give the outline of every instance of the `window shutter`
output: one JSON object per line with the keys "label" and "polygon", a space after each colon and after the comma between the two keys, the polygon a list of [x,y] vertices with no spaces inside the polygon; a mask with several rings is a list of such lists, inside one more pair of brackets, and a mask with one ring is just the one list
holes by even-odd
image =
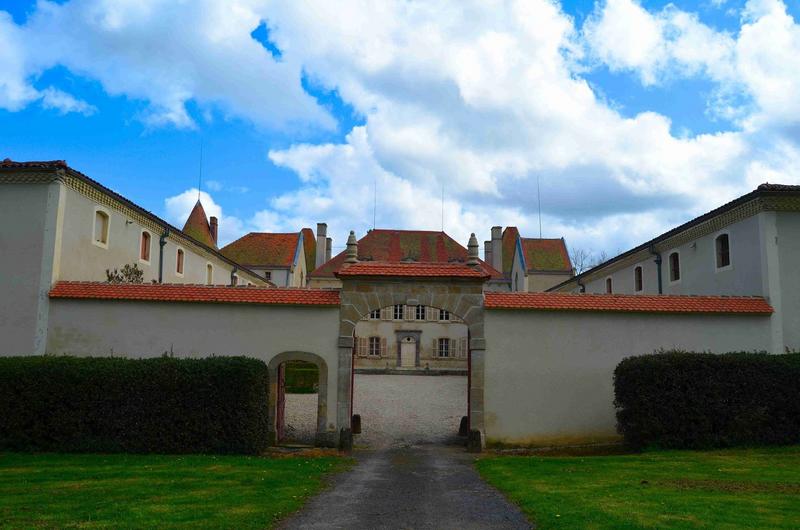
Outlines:
{"label": "window shutter", "polygon": [[381,357],[385,357],[387,353],[387,341],[385,337],[380,338],[380,353]]}
{"label": "window shutter", "polygon": [[436,311],[432,307],[426,306],[426,320],[429,321],[433,321],[438,320],[435,315]]}
{"label": "window shutter", "polygon": [[430,355],[434,358],[438,358],[439,357],[438,344],[438,339],[433,339],[432,342],[432,355]]}
{"label": "window shutter", "polygon": [[392,307],[390,306],[391,307],[382,308],[381,311],[381,320],[389,320],[391,319],[391,315]]}
{"label": "window shutter", "polygon": [[367,356],[369,352],[368,350],[369,346],[367,337],[360,337],[358,340],[358,355],[363,356]]}
{"label": "window shutter", "polygon": [[415,306],[405,305],[404,308],[404,319],[407,320],[413,320],[414,316],[414,312]]}
{"label": "window shutter", "polygon": [[462,338],[461,341],[461,345],[462,357],[467,359],[469,350],[468,343],[468,339],[466,338]]}

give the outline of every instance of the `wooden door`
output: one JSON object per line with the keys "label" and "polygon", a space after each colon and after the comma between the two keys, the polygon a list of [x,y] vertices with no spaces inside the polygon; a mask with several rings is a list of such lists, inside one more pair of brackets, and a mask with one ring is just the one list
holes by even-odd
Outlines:
{"label": "wooden door", "polygon": [[401,367],[416,367],[416,341],[410,337],[405,337],[401,343]]}

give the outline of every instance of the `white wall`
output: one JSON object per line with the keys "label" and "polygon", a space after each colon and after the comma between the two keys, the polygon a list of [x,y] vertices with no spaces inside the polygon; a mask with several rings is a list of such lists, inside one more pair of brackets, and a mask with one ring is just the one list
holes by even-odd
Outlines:
{"label": "white wall", "polygon": [[767,241],[767,244],[777,245],[779,260],[779,275],[781,314],[775,316],[782,319],[783,345],[791,351],[800,351],[800,214],[787,212],[776,212],[777,240]]}
{"label": "white wall", "polygon": [[338,432],[336,422],[339,307],[325,308],[231,304],[219,304],[51,299],[47,353],[83,356],[102,356],[115,355],[136,358],[156,357],[171,351],[178,357],[234,356],[241,355],[260,359],[267,363],[279,353],[299,351],[316,354],[326,360],[328,371],[328,393],[327,424],[330,431]]}
{"label": "white wall", "polygon": [[766,316],[725,316],[488,310],[485,314],[485,336],[486,340],[484,398],[486,439],[489,443],[502,442],[513,444],[540,445],[599,442],[617,439],[615,413],[613,405],[613,370],[624,357],[651,353],[660,348],[718,352],[768,350],[770,345],[770,318]]}

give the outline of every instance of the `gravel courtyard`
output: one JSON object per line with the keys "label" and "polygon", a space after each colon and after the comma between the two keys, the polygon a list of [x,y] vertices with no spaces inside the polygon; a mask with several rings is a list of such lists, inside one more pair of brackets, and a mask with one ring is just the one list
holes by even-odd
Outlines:
{"label": "gravel courtyard", "polygon": [[[460,419],[467,414],[467,376],[381,375],[355,374],[354,413],[362,416],[362,434],[355,436],[355,445],[377,448],[433,443],[446,443],[456,440]],[[288,441],[313,444],[316,421],[317,394],[286,394],[286,432]]]}

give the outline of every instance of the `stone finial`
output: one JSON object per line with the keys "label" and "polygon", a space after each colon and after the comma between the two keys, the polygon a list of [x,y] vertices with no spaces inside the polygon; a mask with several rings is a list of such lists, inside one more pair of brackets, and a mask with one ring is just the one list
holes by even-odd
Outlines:
{"label": "stone finial", "polygon": [[479,246],[476,237],[474,233],[472,233],[469,240],[468,245],[468,259],[466,263],[469,266],[477,266],[479,263]]}
{"label": "stone finial", "polygon": [[355,236],[354,231],[350,231],[346,246],[346,256],[345,263],[358,263],[358,244]]}

